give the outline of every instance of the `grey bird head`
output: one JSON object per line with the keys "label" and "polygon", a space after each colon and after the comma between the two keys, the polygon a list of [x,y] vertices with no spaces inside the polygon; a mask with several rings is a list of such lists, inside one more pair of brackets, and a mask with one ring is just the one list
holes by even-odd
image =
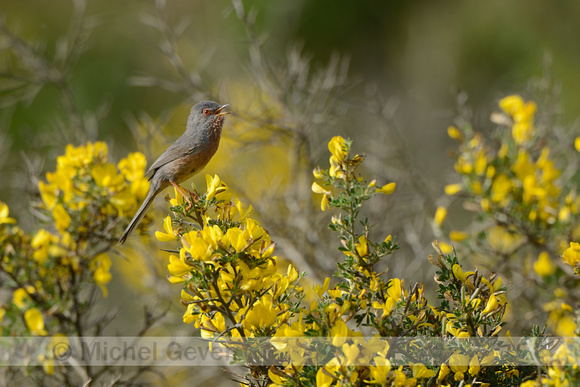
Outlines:
{"label": "grey bird head", "polygon": [[201,101],[192,107],[188,120],[187,128],[202,130],[221,129],[224,120],[224,116],[232,113],[224,110],[229,104],[219,105],[218,103],[210,101]]}

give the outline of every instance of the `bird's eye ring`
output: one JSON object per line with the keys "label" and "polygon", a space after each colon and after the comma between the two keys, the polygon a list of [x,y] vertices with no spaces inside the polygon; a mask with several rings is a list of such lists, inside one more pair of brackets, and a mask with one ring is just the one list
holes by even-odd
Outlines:
{"label": "bird's eye ring", "polygon": [[207,109],[207,108],[203,110],[203,114],[207,116],[209,116],[211,113],[211,109]]}

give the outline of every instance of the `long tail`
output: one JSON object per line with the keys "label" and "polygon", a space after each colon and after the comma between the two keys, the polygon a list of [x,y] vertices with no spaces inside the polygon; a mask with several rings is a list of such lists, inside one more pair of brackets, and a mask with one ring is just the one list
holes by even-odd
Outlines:
{"label": "long tail", "polygon": [[131,233],[139,224],[156,197],[160,190],[150,189],[149,193],[143,202],[141,206],[123,233],[118,242],[118,245],[122,245],[126,240]]}

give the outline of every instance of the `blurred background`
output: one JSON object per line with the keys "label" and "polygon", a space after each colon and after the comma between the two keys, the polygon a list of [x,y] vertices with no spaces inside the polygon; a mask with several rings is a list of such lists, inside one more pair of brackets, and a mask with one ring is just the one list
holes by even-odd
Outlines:
{"label": "blurred background", "polygon": [[[433,277],[434,269],[425,262],[433,236],[430,226],[435,207],[453,204],[442,194],[444,185],[453,182],[453,160],[446,154],[454,145],[445,130],[459,117],[471,120],[476,128],[486,134],[493,126],[489,119],[500,98],[515,92],[533,97],[532,86],[553,80],[549,91],[557,96],[548,107],[558,113],[556,125],[572,126],[580,109],[580,50],[578,46],[580,2],[564,0],[555,4],[537,0],[469,2],[397,1],[298,0],[290,1],[146,1],[140,0],[58,1],[1,1],[0,20],[0,196],[25,230],[35,230],[37,220],[28,210],[35,199],[37,180],[53,169],[66,144],[100,140],[108,142],[113,163],[136,149],[146,154],[149,164],[183,132],[191,104],[205,98],[231,104],[234,115],[227,118],[220,149],[204,172],[192,179],[196,187],[205,187],[204,173],[219,174],[245,202],[253,205],[278,244],[278,252],[316,280],[332,274],[339,256],[334,239],[325,233],[328,215],[319,212],[319,198],[310,193],[312,167],[328,167],[327,141],[337,134],[354,140],[353,152],[367,154],[365,177],[378,179],[378,184],[397,182],[396,194],[373,201],[366,214],[377,224],[375,236],[394,234],[402,248],[388,264],[390,275],[423,282]],[[123,279],[113,283],[110,294],[154,294],[160,277],[134,274],[135,267],[120,259],[117,268]],[[449,212],[452,228],[459,229],[470,220],[465,214]],[[152,265],[163,275],[166,256],[159,254]],[[173,323],[189,335],[192,327],[182,327],[178,304]],[[124,315],[132,317],[131,301],[124,300]],[[177,298],[175,287],[164,296]]]}

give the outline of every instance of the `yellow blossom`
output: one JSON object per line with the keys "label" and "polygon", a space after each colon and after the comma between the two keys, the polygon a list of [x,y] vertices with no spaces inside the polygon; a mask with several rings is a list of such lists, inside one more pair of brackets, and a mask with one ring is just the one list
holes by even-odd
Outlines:
{"label": "yellow blossom", "polygon": [[355,243],[355,247],[357,252],[360,257],[364,257],[368,255],[368,243],[366,237],[362,234],[358,239],[358,243]]}
{"label": "yellow blossom", "polygon": [[491,189],[492,196],[491,197],[492,202],[499,203],[502,205],[507,205],[509,202],[509,198],[508,196],[511,191],[513,186],[511,180],[504,174],[499,174],[494,178]]}
{"label": "yellow blossom", "polygon": [[25,288],[27,289],[21,288],[19,288],[13,292],[12,302],[20,309],[23,309],[25,306],[25,300],[30,300],[29,294],[31,294],[35,293],[35,289],[34,287],[29,285]]}
{"label": "yellow blossom", "polygon": [[533,266],[536,273],[541,276],[546,277],[551,275],[555,271],[555,267],[552,263],[548,252],[544,251],[539,254],[538,259]]}
{"label": "yellow blossom", "polygon": [[415,378],[420,379],[425,378],[429,378],[435,375],[436,373],[435,371],[431,370],[426,367],[421,363],[416,363],[411,366],[411,367],[414,379]]}
{"label": "yellow blossom", "polygon": [[454,184],[450,184],[445,186],[444,189],[445,193],[450,196],[454,195],[461,191],[463,187],[462,184],[458,183]]}
{"label": "yellow blossom", "polygon": [[447,130],[448,136],[453,139],[460,141],[464,140],[463,139],[463,135],[462,133],[459,129],[454,126],[449,126]]}
{"label": "yellow blossom", "polygon": [[314,290],[318,297],[322,298],[325,292],[328,290],[330,279],[331,278],[327,277],[325,279],[322,288],[320,285],[316,284],[314,286]]}
{"label": "yellow blossom", "polygon": [[578,137],[576,137],[574,143],[575,148],[579,153],[580,151],[580,136]]}
{"label": "yellow blossom", "polygon": [[453,246],[449,244],[444,242],[440,242],[439,245],[440,248],[442,253],[444,254],[448,254],[452,252],[453,250]]}
{"label": "yellow blossom", "polygon": [[563,260],[570,265],[570,266],[575,267],[580,263],[580,245],[579,243],[571,242],[569,247],[563,254]]}
{"label": "yellow blossom", "polygon": [[16,223],[15,219],[9,217],[9,209],[7,205],[3,202],[0,202],[0,224],[11,224]]}
{"label": "yellow blossom", "polygon": [[176,236],[172,226],[172,220],[170,216],[166,216],[164,220],[163,225],[166,232],[165,233],[158,231],[155,232],[155,236],[160,242],[164,242],[176,240],[177,236]]}
{"label": "yellow blossom", "polygon": [[377,385],[385,385],[391,368],[391,364],[389,360],[383,357],[378,356],[374,357],[374,361],[375,365],[371,365],[369,369],[371,378],[372,379],[364,382],[379,384]]}
{"label": "yellow blossom", "polygon": [[139,152],[135,152],[130,154],[125,158],[120,160],[118,164],[118,168],[128,181],[133,182],[142,179],[147,163],[145,156]]}
{"label": "yellow blossom", "polygon": [[238,253],[242,251],[247,245],[247,241],[244,236],[244,234],[242,230],[236,227],[228,229],[228,230],[225,236],[232,246]]}
{"label": "yellow blossom", "polygon": [[328,204],[329,195],[332,194],[328,191],[322,188],[318,183],[314,182],[313,183],[311,188],[314,193],[324,194],[323,195],[321,203],[321,210],[324,211],[327,209],[329,202]]}
{"label": "yellow blossom", "polygon": [[206,200],[209,201],[215,196],[218,200],[225,199],[223,194],[228,191],[228,187],[221,180],[218,175],[212,176],[206,173],[205,179],[206,177],[207,191],[206,196]]}
{"label": "yellow blossom", "polygon": [[55,226],[61,233],[66,231],[69,226],[71,222],[71,218],[69,214],[63,206],[62,204],[57,204],[52,213],[53,217],[55,221]]}
{"label": "yellow blossom", "polygon": [[313,181],[311,188],[314,193],[325,194],[330,194],[330,192],[321,187],[318,183],[314,182]]}
{"label": "yellow blossom", "polygon": [[442,206],[439,206],[436,211],[434,219],[435,226],[436,225],[440,227],[446,216],[447,212],[446,208]]}
{"label": "yellow blossom", "polygon": [[91,172],[94,179],[98,186],[105,188],[110,187],[116,187],[124,182],[124,176],[118,174],[118,171],[115,165],[111,164],[97,164],[92,168]]}
{"label": "yellow blossom", "polygon": [[329,152],[340,162],[344,161],[347,155],[347,151],[346,142],[344,138],[340,136],[334,136],[328,144]]}
{"label": "yellow blossom", "polygon": [[473,376],[477,375],[480,371],[480,364],[477,355],[474,355],[470,361],[469,364],[469,371],[468,371],[471,376]]}
{"label": "yellow blossom", "polygon": [[468,371],[469,359],[466,355],[463,355],[459,353],[454,353],[449,359],[449,366],[451,370],[455,373],[461,372],[463,373],[467,371]]}
{"label": "yellow blossom", "polygon": [[356,361],[360,353],[360,349],[357,344],[354,344],[350,345],[346,343],[341,346],[344,355],[346,359],[345,365],[349,366],[352,365],[357,365]]}
{"label": "yellow blossom", "polygon": [[498,308],[499,307],[498,300],[496,296],[492,294],[489,299],[487,303],[485,308],[482,313],[484,314],[484,315],[492,312]]}
{"label": "yellow blossom", "polygon": [[[183,247],[180,251],[180,257],[174,255],[170,255],[169,259],[170,263],[168,266],[168,270],[171,274],[175,276],[180,277],[190,272],[192,267],[185,263],[185,250]],[[183,255],[181,252],[183,250]],[[181,257],[184,259],[179,258]]]}
{"label": "yellow blossom", "polygon": [[395,191],[396,185],[397,184],[393,182],[385,185],[380,188],[375,189],[376,192],[382,193],[387,195],[391,194]]}
{"label": "yellow blossom", "polygon": [[499,105],[504,112],[511,116],[513,116],[518,112],[522,110],[524,106],[524,102],[522,98],[518,95],[510,95],[505,97],[499,101]]}
{"label": "yellow blossom", "polygon": [[455,242],[460,242],[468,238],[469,234],[465,232],[461,231],[454,230],[450,232],[450,239]]}
{"label": "yellow blossom", "polygon": [[108,293],[105,285],[109,283],[112,278],[110,271],[111,265],[112,265],[110,257],[106,253],[102,253],[97,255],[93,260],[95,268],[94,270],[93,277],[95,282],[101,289],[106,298]]}
{"label": "yellow blossom", "polygon": [[330,374],[325,368],[326,367],[320,367],[316,375],[316,387],[329,387],[333,384],[334,380],[334,379]]}
{"label": "yellow blossom", "polygon": [[437,379],[438,382],[441,382],[450,372],[450,370],[448,366],[445,363],[441,365]]}
{"label": "yellow blossom", "polygon": [[400,300],[402,296],[402,291],[401,280],[397,278],[392,278],[394,279],[389,280],[388,285],[387,294],[396,301]]}
{"label": "yellow blossom", "polygon": [[43,317],[42,313],[36,308],[32,308],[27,310],[24,315],[24,318],[26,322],[27,326],[31,332],[31,334],[36,335],[45,336],[49,333],[45,329]]}
{"label": "yellow blossom", "polygon": [[517,144],[521,144],[531,139],[534,130],[533,123],[528,121],[521,122],[515,122],[512,127],[512,136]]}

